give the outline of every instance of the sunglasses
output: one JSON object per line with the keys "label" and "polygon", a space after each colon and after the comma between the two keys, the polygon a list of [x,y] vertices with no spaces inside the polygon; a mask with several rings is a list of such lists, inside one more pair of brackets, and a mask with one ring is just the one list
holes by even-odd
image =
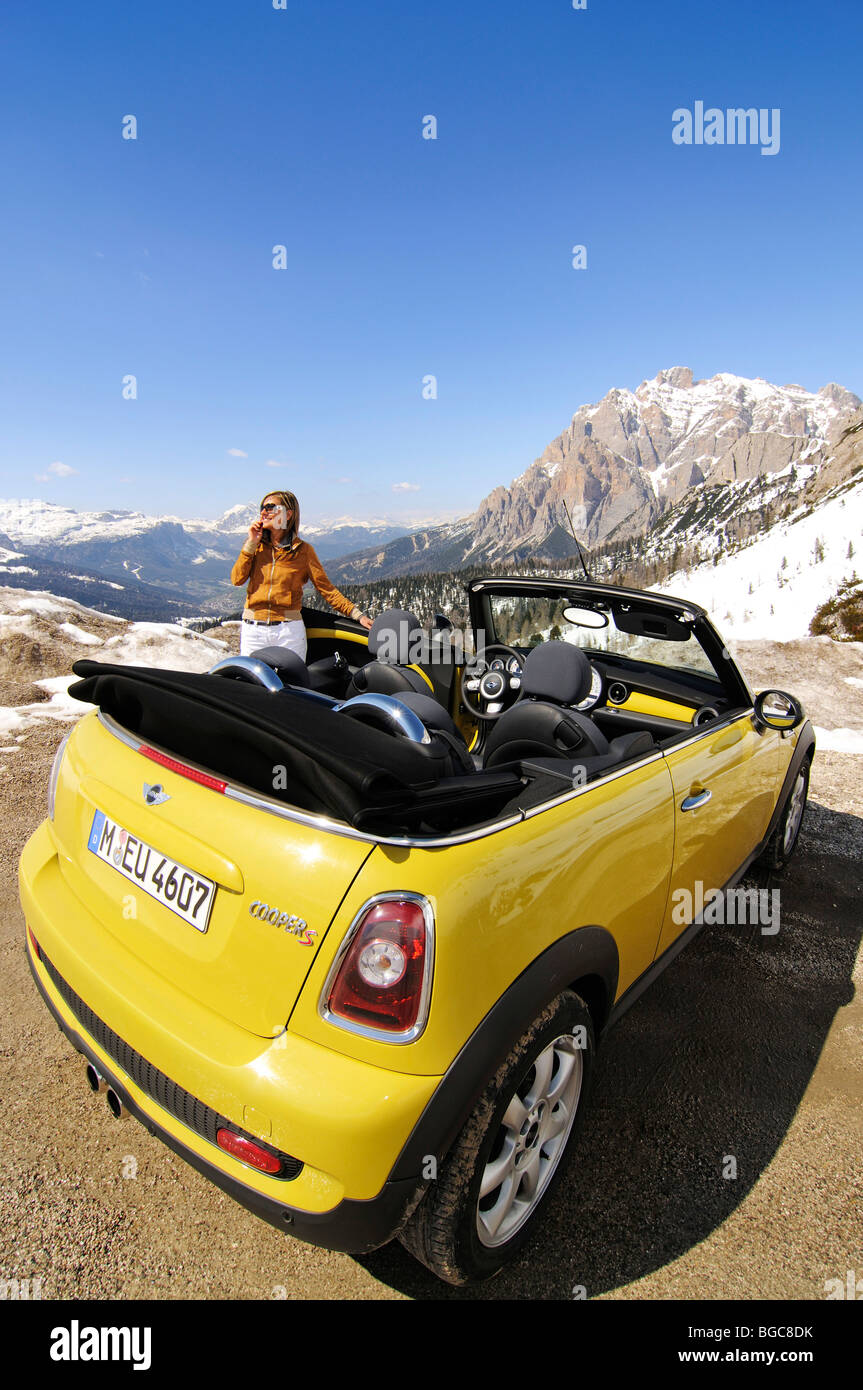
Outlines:
{"label": "sunglasses", "polygon": [[[266,504],[261,506],[261,514],[278,511],[280,507],[285,504],[279,503],[272,504]],[[290,512],[292,508],[286,508],[286,511]]]}

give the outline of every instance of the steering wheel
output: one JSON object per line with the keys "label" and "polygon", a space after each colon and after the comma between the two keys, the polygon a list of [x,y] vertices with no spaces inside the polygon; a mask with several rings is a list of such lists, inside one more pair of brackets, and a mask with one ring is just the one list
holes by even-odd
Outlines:
{"label": "steering wheel", "polygon": [[[463,672],[461,686],[461,699],[466,709],[473,718],[488,722],[496,720],[522,696],[522,672],[524,657],[513,648],[500,644],[491,644],[471,658]],[[490,661],[502,656],[504,663],[504,670],[490,670]],[[506,663],[512,657],[518,662],[518,674],[506,671]]]}

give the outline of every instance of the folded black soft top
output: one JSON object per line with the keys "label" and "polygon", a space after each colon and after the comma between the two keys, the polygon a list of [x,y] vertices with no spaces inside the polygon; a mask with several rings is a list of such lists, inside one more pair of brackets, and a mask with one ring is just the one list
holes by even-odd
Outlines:
{"label": "folded black soft top", "polygon": [[[419,822],[425,801],[439,808],[446,782],[474,783],[472,778],[450,778],[449,748],[435,739],[428,745],[415,743],[361,723],[288,688],[275,693],[218,675],[109,664],[81,658],[72,668],[81,679],[68,688],[72,698],[97,705],[128,732],[229,779],[303,810],[374,828],[380,833],[396,833]],[[487,792],[500,804],[513,777],[476,774],[477,794],[488,776]],[[476,816],[476,800],[463,791],[456,800],[461,818]]]}

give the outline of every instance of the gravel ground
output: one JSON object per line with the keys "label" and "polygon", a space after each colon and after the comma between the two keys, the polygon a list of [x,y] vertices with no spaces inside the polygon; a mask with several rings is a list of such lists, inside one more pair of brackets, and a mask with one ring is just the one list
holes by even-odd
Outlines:
{"label": "gravel ground", "polygon": [[[24,923],[17,897],[17,863],[24,842],[43,818],[50,761],[65,726],[47,722],[32,729],[0,775],[5,850],[0,869],[0,949],[6,1002],[0,1037],[3,1064],[0,1278],[41,1278],[44,1299],[501,1299],[597,1297],[619,1299],[823,1299],[825,1281],[863,1268],[861,1149],[863,1070],[860,943],[863,785],[859,755],[818,754],[799,851],[781,880],[782,927],[776,936],[762,937],[757,928],[707,927],[611,1033],[603,1050],[582,1143],[534,1240],[515,1264],[488,1284],[464,1291],[440,1285],[395,1244],[361,1259],[320,1251],[284,1236],[242,1210],[131,1120],[118,1124],[84,1085],[83,1062],[53,1024],[30,979],[23,948]],[[808,642],[740,644],[737,654],[756,689],[772,683],[799,693],[819,726],[863,729],[862,646]]]}

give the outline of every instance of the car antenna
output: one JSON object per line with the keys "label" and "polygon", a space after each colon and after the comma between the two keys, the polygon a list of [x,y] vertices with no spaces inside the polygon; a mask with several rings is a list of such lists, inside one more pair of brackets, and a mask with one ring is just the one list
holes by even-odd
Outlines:
{"label": "car antenna", "polygon": [[585,576],[588,581],[593,582],[593,578],[590,574],[587,567],[582,549],[575,532],[567,503],[564,498],[563,504],[570,530],[574,539]]}

